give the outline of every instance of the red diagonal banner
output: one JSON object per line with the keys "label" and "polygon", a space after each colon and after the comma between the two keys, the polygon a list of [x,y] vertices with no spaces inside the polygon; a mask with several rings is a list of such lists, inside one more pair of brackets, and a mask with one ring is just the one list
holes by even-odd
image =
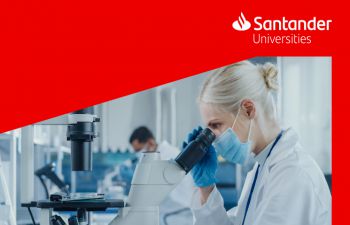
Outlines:
{"label": "red diagonal banner", "polygon": [[[344,159],[349,157],[349,153],[340,141],[347,140],[345,129],[349,123],[347,119],[347,97],[348,71],[347,67],[348,39],[347,31],[349,27],[345,12],[349,8],[339,2],[299,1],[284,2],[275,0],[269,1],[256,0],[250,1],[123,1],[30,1],[0,1],[0,16],[1,58],[0,63],[1,85],[1,114],[0,132],[6,131],[88,106],[93,105],[193,75],[237,61],[256,56],[275,56],[290,55],[315,56],[333,56],[333,165],[340,164],[334,171],[334,182],[347,178],[341,172]],[[261,17],[260,21],[289,19],[300,20],[314,20],[307,31],[270,31],[268,21],[265,25],[267,30],[258,32],[251,28],[246,31],[233,30],[232,23],[238,19],[242,12],[246,20],[253,24],[256,17]],[[255,44],[253,39],[255,33],[264,36],[283,35],[300,42],[302,36],[311,36],[311,44]],[[333,187],[334,194],[343,192],[343,195],[333,195],[334,203],[346,202],[349,198],[346,192],[346,184]],[[334,224],[349,224],[345,218],[347,207],[337,207],[333,213]],[[326,25],[321,21],[332,20],[328,30],[324,30]],[[292,27],[296,24],[286,24]]]}

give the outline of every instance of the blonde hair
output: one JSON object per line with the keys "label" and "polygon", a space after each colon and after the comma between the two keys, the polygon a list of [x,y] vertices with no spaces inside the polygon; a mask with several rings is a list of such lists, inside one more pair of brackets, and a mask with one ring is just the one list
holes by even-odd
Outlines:
{"label": "blonde hair", "polygon": [[243,61],[219,69],[211,76],[209,76],[202,86],[199,97],[199,102],[210,104],[217,106],[221,109],[231,112],[237,112],[241,102],[244,99],[250,99],[259,104],[266,113],[275,115],[276,110],[272,92],[277,91],[278,87],[277,76],[278,72],[275,66],[269,62],[262,65],[259,64],[255,65],[248,61]]}

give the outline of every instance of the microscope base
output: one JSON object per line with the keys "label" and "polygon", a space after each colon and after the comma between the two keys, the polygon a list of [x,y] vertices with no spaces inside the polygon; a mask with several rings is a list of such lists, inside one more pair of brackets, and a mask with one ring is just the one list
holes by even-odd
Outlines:
{"label": "microscope base", "polygon": [[118,215],[109,225],[133,225],[137,224],[148,225],[159,225],[159,209],[158,205],[153,207],[126,207],[121,209],[119,214]]}

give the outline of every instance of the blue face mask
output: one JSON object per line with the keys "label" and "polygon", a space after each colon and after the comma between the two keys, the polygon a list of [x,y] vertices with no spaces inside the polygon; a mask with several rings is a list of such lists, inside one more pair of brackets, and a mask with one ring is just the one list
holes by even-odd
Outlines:
{"label": "blue face mask", "polygon": [[225,132],[221,134],[213,144],[218,154],[219,154],[224,158],[229,161],[234,163],[243,164],[247,159],[251,150],[251,141],[249,140],[251,129],[251,120],[250,122],[249,129],[248,138],[247,142],[243,143],[240,141],[238,137],[232,129],[234,126],[239,114],[239,110],[233,124],[232,128],[228,128]]}

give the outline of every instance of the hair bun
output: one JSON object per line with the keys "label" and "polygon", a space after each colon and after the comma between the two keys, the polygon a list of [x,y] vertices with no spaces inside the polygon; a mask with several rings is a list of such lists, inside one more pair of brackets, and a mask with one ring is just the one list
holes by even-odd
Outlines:
{"label": "hair bun", "polygon": [[267,88],[270,90],[278,91],[278,71],[275,65],[271,63],[265,63],[265,64],[261,66],[262,74],[263,77]]}

